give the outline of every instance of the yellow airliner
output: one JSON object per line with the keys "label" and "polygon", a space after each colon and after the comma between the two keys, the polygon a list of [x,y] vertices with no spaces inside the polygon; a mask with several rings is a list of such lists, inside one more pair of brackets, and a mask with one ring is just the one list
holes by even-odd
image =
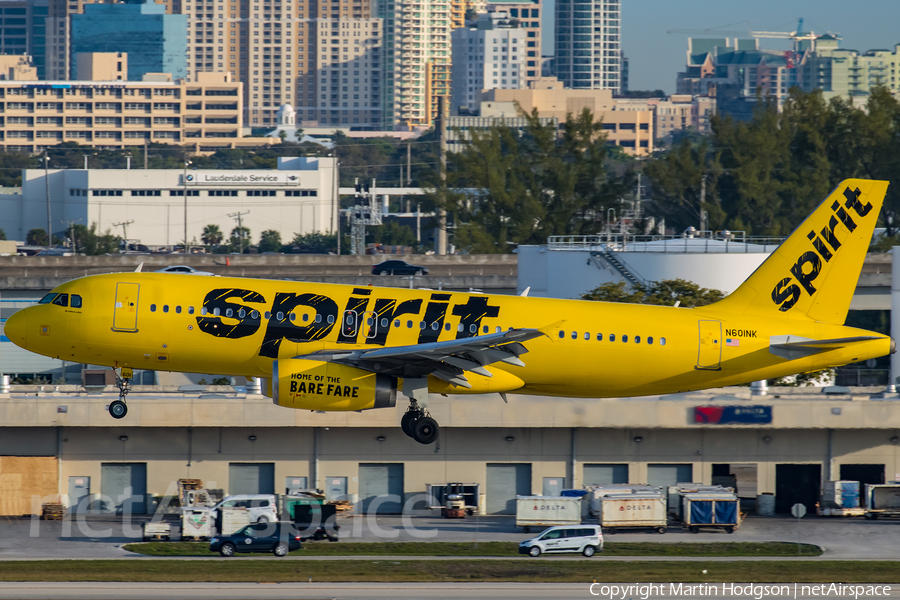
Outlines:
{"label": "yellow airliner", "polygon": [[857,362],[894,352],[894,340],[881,334],[843,326],[887,188],[887,181],[846,180],[803,223],[730,297],[697,309],[449,292],[138,272],[88,276],[60,285],[34,306],[15,313],[6,322],[5,335],[18,346],[40,354],[69,361],[114,367],[121,396],[108,407],[113,418],[124,418],[132,368],[266,378],[266,392],[278,406],[319,411],[354,411],[395,406],[398,389],[411,403],[400,424],[405,433],[423,444],[437,440],[439,427],[427,412],[428,392],[462,394],[515,393],[567,397],[621,397],[672,393],[744,383]]}

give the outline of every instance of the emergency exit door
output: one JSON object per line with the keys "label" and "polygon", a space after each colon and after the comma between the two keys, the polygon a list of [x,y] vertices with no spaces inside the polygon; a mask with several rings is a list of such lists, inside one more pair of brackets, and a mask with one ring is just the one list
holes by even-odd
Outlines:
{"label": "emergency exit door", "polygon": [[722,346],[721,322],[713,320],[701,320],[699,323],[699,347],[698,358],[696,369],[703,370],[720,370]]}
{"label": "emergency exit door", "polygon": [[133,283],[118,283],[116,289],[113,331],[133,332],[137,332],[136,320],[139,294],[139,284]]}

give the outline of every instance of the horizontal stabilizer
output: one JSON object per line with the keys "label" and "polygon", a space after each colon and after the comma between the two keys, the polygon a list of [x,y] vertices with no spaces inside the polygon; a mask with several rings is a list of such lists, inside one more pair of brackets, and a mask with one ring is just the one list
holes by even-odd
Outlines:
{"label": "horizontal stabilizer", "polygon": [[771,353],[787,360],[794,360],[825,351],[843,347],[856,343],[881,339],[877,336],[864,336],[818,340],[811,339],[793,335],[783,335],[781,336],[771,336],[769,349]]}

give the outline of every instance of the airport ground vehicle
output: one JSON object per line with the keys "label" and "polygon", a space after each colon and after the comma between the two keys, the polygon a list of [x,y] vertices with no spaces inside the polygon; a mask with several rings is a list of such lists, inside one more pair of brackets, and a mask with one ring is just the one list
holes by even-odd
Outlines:
{"label": "airport ground vehicle", "polygon": [[249,525],[230,535],[219,535],[212,538],[209,549],[214,552],[218,552],[223,556],[229,557],[237,553],[264,552],[271,552],[280,557],[286,555],[291,551],[302,548],[300,537],[293,532],[289,523],[260,523]]}
{"label": "airport ground vehicle", "polygon": [[188,274],[208,276],[214,276],[215,274],[211,272],[201,271],[185,265],[174,265],[155,271],[161,273],[171,273]]}
{"label": "airport ground vehicle", "polygon": [[580,525],[572,526],[551,527],[542,532],[539,536],[521,542],[519,546],[519,553],[537,557],[544,553],[561,553],[578,552],[588,557],[592,556],[598,551],[603,551],[603,538],[600,526],[596,525]]}
{"label": "airport ground vehicle", "polygon": [[249,510],[249,519],[251,523],[262,523],[275,522],[278,520],[276,499],[274,495],[268,494],[247,494],[243,495],[234,495],[225,497],[222,501],[212,508],[212,514],[213,518],[217,517],[216,510],[222,508],[245,508]]}

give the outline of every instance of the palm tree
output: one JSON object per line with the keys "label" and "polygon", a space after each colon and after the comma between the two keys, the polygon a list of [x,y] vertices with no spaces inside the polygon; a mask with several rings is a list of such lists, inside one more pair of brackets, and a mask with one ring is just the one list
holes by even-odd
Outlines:
{"label": "palm tree", "polygon": [[212,246],[217,246],[223,241],[223,234],[218,225],[214,224],[210,224],[206,226],[205,225],[201,238],[204,244]]}

